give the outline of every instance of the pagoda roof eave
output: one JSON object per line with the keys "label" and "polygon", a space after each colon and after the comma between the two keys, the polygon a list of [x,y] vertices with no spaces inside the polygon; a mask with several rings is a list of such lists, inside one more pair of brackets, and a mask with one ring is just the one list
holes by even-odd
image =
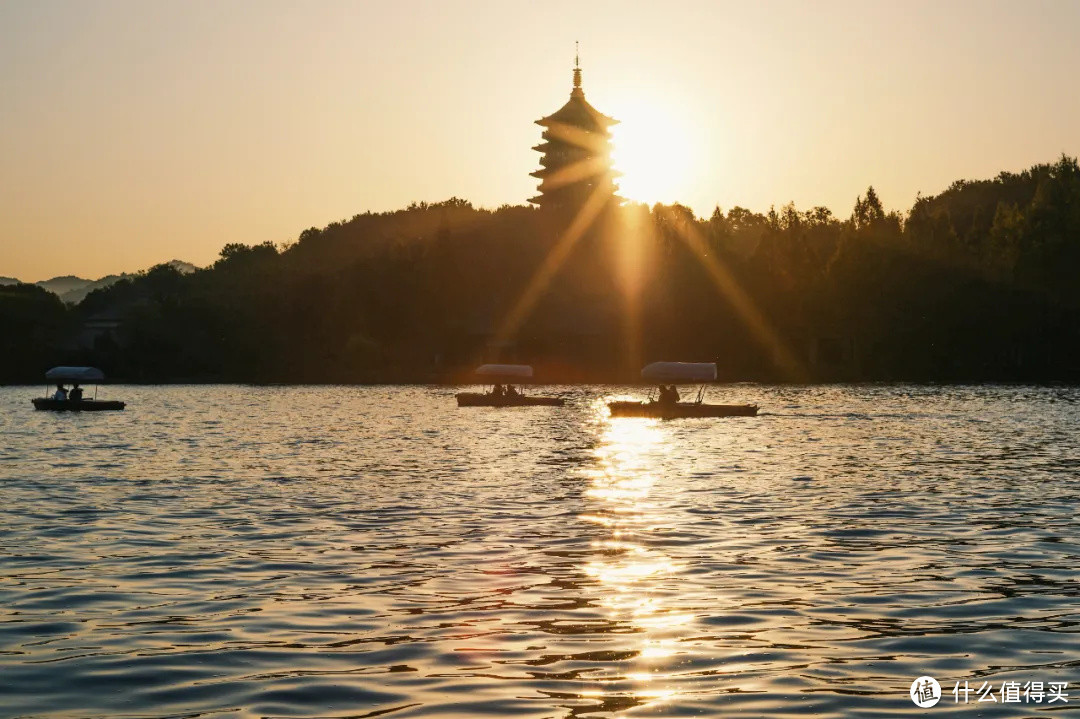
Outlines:
{"label": "pagoda roof eave", "polygon": [[[549,196],[543,195],[539,195],[528,199],[528,202],[539,206],[548,205],[558,205],[562,204],[557,200]],[[612,194],[607,199],[607,201],[617,205],[621,205],[628,201],[624,198],[617,194]]]}
{"label": "pagoda roof eave", "polygon": [[616,125],[619,121],[598,111],[581,96],[572,96],[566,104],[554,113],[535,121],[535,124],[546,127],[556,124],[562,124],[580,127],[590,124],[598,128],[604,128]]}

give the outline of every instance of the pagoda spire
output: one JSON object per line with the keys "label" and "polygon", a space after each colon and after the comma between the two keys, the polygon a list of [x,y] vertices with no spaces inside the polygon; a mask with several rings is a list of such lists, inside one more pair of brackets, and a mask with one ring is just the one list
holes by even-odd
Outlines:
{"label": "pagoda spire", "polygon": [[584,97],[582,86],[581,77],[582,77],[579,59],[579,46],[578,41],[575,41],[575,64],[573,72],[573,84],[572,97]]}
{"label": "pagoda spire", "polygon": [[588,197],[598,192],[618,201],[614,179],[619,174],[611,168],[611,137],[609,128],[619,121],[598,111],[587,102],[582,88],[579,46],[575,42],[575,60],[573,72],[573,85],[569,101],[556,112],[537,121],[544,129],[541,144],[532,149],[542,153],[540,162],[541,168],[531,174],[541,180],[537,197],[532,198],[529,202],[546,207],[580,207]]}

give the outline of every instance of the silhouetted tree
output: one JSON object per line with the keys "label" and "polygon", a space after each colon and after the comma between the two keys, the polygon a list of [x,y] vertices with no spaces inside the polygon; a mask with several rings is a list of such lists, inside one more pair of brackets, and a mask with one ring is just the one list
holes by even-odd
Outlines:
{"label": "silhouetted tree", "polygon": [[[1057,162],[978,181],[958,181],[937,196],[920,196],[906,215],[887,211],[873,186],[857,198],[849,219],[841,220],[824,206],[801,211],[792,203],[759,214],[738,206],[700,219],[686,206],[632,204],[606,210],[578,235],[567,237],[566,217],[523,205],[484,210],[458,198],[381,213],[368,212],[302,232],[291,245],[227,243],[212,268],[185,275],[164,264],[92,292],[74,309],[40,288],[24,285],[0,288],[0,381],[36,381],[46,367],[68,361],[94,362],[120,377],[150,381],[177,379],[244,381],[415,381],[446,378],[484,359],[533,362],[551,378],[626,379],[647,359],[717,360],[727,379],[793,379],[792,363],[777,360],[781,348],[813,379],[1078,380],[1080,343],[1080,170],[1075,159],[1063,156]],[[104,317],[119,324],[115,332],[94,336],[81,328]]]}

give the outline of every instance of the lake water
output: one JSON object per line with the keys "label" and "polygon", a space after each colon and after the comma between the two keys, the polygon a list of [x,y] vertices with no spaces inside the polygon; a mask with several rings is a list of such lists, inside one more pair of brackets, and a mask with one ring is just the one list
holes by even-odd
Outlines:
{"label": "lake water", "polygon": [[[28,401],[42,389],[0,387],[0,714],[5,716],[138,717],[583,717],[768,716],[864,717],[946,713],[958,716],[1068,716],[1080,712],[1080,390],[1072,388],[872,386],[777,387],[735,384],[710,390],[714,400],[759,402],[765,415],[755,418],[666,421],[607,418],[602,399],[639,393],[631,388],[545,388],[568,397],[567,408],[457,409],[451,387],[104,387],[102,394],[130,402],[125,413],[35,413]],[[1000,691],[1013,682],[1067,682],[1068,703],[1034,691],[1014,702]],[[936,677],[944,695],[934,709],[917,709],[908,689],[921,674]],[[966,681],[973,690],[965,706],[952,691]],[[977,701],[985,683],[998,701]]]}

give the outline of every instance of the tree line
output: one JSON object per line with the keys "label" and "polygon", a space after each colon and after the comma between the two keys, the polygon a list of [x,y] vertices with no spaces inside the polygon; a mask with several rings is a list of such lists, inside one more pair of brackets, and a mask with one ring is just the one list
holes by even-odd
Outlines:
{"label": "tree line", "polygon": [[702,219],[682,205],[609,204],[590,217],[515,205],[486,210],[459,199],[355,217],[306,231],[286,246],[227,244],[213,266],[185,275],[164,264],[91,293],[74,307],[32,284],[0,286],[0,382],[37,382],[49,365],[98,365],[111,377],[131,381],[327,382],[422,382],[460,379],[483,360],[534,363],[540,378],[556,381],[626,381],[650,360],[716,361],[725,380],[796,381],[1078,381],[1080,365],[1080,166],[1064,155],[1057,162],[978,181],[959,181],[937,196],[919,197],[907,213],[888,212],[871,186],[844,218],[821,206],[802,211],[791,204],[759,214],[737,206]]}

